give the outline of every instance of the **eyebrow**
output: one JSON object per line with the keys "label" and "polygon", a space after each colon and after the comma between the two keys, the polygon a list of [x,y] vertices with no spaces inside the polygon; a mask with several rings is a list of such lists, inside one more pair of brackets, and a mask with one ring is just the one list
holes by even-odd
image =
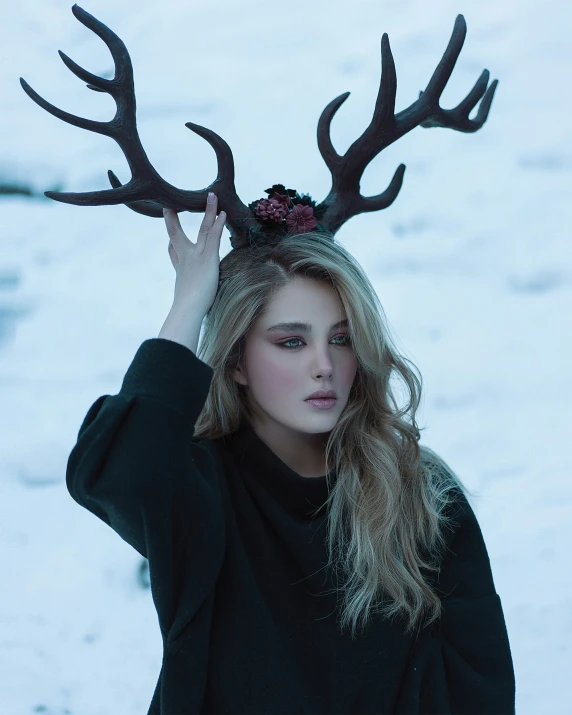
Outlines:
{"label": "eyebrow", "polygon": [[[273,325],[266,329],[268,331],[290,331],[311,332],[313,327],[309,324],[297,321],[293,321],[291,322],[284,322]],[[331,330],[341,327],[344,327],[348,325],[348,318],[333,324],[330,329]]]}

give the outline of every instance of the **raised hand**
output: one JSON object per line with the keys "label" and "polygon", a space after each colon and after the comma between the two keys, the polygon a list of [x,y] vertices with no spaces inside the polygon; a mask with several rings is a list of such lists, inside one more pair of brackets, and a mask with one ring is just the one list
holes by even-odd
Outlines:
{"label": "raised hand", "polygon": [[186,306],[191,305],[204,309],[205,315],[214,301],[218,286],[220,258],[219,254],[222,232],[225,225],[226,213],[222,210],[217,217],[218,200],[216,194],[210,193],[206,206],[205,214],[200,227],[196,243],[191,242],[183,231],[176,211],[169,209],[163,209],[164,218],[170,241],[168,251],[176,273],[174,304]]}

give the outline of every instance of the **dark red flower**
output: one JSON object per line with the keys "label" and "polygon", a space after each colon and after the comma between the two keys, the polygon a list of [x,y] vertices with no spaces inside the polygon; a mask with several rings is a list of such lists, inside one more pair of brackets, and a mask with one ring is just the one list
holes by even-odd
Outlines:
{"label": "dark red flower", "polygon": [[271,200],[281,202],[288,210],[291,204],[291,200],[290,196],[286,195],[278,194],[280,193],[275,192],[271,198]]}
{"label": "dark red flower", "polygon": [[288,226],[288,233],[303,233],[311,231],[317,226],[318,222],[314,215],[312,206],[296,204],[290,213],[286,217],[286,223]]}
{"label": "dark red flower", "polygon": [[260,219],[272,220],[278,223],[282,223],[284,218],[288,213],[288,205],[290,201],[289,197],[285,197],[276,193],[275,193],[272,198],[260,200],[256,205],[256,214]]}

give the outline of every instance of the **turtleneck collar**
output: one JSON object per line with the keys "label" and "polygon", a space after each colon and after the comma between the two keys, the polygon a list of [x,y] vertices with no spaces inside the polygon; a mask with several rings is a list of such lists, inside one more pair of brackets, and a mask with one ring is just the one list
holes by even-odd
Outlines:
{"label": "turtleneck collar", "polygon": [[[291,513],[301,518],[316,518],[325,514],[325,502],[329,494],[327,475],[316,477],[303,477],[286,465],[260,438],[246,419],[243,419],[233,438],[232,445],[236,463],[247,478],[252,478],[280,502]],[[336,472],[330,472],[330,480],[333,485]],[[315,514],[311,512],[320,506],[320,511]]]}

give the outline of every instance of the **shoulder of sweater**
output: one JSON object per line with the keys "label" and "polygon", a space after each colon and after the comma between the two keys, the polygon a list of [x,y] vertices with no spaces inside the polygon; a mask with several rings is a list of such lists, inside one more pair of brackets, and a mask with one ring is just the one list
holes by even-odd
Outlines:
{"label": "shoulder of sweater", "polygon": [[477,518],[469,500],[470,493],[459,477],[446,461],[437,453],[425,445],[419,445],[421,453],[420,458],[420,465],[427,468],[427,477],[439,491],[446,502],[442,512],[448,519],[447,529],[448,533],[447,541],[449,545],[457,535],[460,529],[480,531]]}

